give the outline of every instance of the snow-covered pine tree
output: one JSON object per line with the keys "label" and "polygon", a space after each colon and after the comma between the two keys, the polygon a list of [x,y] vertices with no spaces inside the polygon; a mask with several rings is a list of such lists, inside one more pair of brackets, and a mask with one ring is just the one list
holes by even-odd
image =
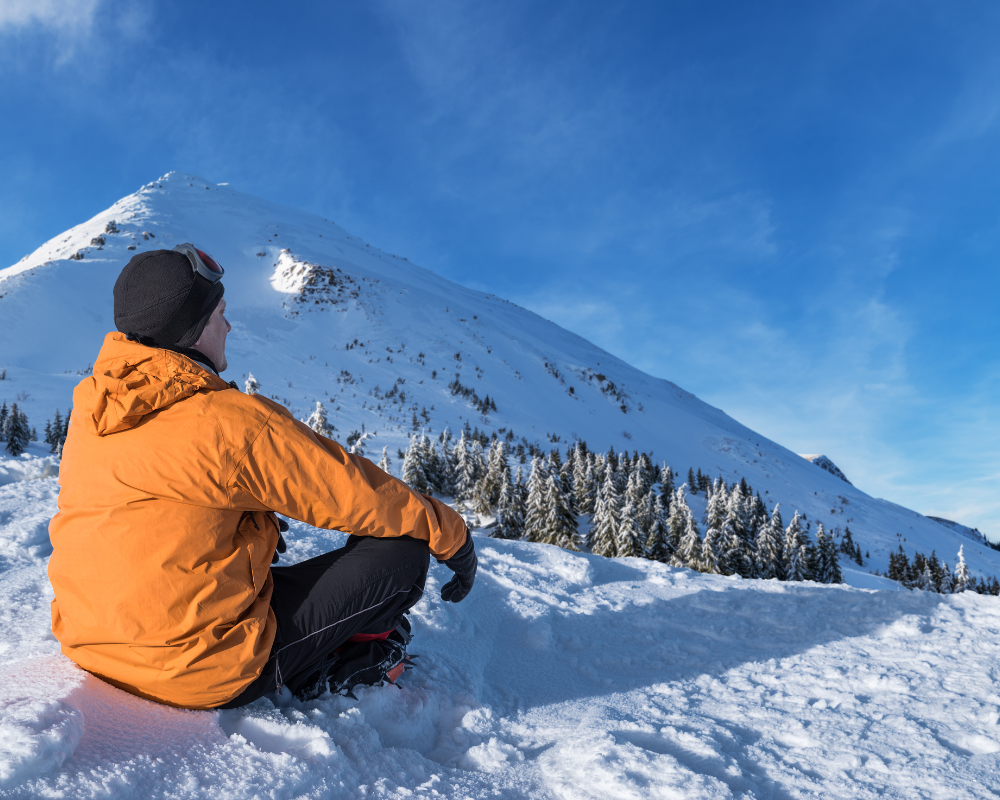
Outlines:
{"label": "snow-covered pine tree", "polygon": [[334,429],[328,421],[325,407],[321,401],[317,401],[316,408],[306,421],[306,425],[310,427],[315,432],[328,438],[332,438],[334,433]]}
{"label": "snow-covered pine tree", "polygon": [[560,482],[550,473],[546,480],[547,507],[546,530],[545,543],[552,544],[574,552],[579,550],[577,525],[576,518],[569,506],[569,500],[570,494],[565,491]]}
{"label": "snow-covered pine tree", "polygon": [[444,430],[439,434],[435,449],[439,471],[440,492],[445,495],[455,496],[457,481],[457,454],[452,444],[452,434],[450,428],[446,426]]}
{"label": "snow-covered pine tree", "polygon": [[726,561],[723,549],[723,532],[718,528],[713,527],[707,529],[701,547],[701,555],[699,561],[699,571],[711,574],[731,574],[726,569]]}
{"label": "snow-covered pine tree", "polygon": [[57,408],[50,428],[47,424],[47,434],[45,442],[49,444],[51,453],[60,453],[68,431],[69,419],[69,412],[64,420]]}
{"label": "snow-covered pine tree", "polygon": [[829,542],[832,542],[832,537],[827,535],[822,524],[818,524],[816,535],[816,562],[814,568],[814,580],[821,583],[833,583],[833,565],[830,558],[830,547]]}
{"label": "snow-covered pine tree", "polygon": [[420,452],[425,474],[432,489],[436,491],[440,491],[439,482],[440,478],[439,473],[438,455],[434,447],[434,443],[424,430],[421,430],[419,441]]}
{"label": "snow-covered pine tree", "polygon": [[514,495],[511,489],[510,482],[509,467],[504,474],[504,482],[501,487],[501,491],[496,510],[496,523],[490,530],[489,535],[494,538],[504,539],[517,537],[508,536],[505,520],[509,518],[512,500]]}
{"label": "snow-covered pine tree", "polygon": [[[520,487],[511,481],[509,467],[506,467],[503,474],[501,491],[497,509],[497,524],[490,535],[496,538],[511,539],[521,539],[524,532],[524,516],[525,512],[523,498]],[[518,481],[520,478],[520,467],[518,467]]]}
{"label": "snow-covered pine tree", "polygon": [[589,499],[590,514],[593,514],[603,481],[604,474],[606,469],[606,460],[603,454],[599,453],[591,453],[588,458],[587,484]]}
{"label": "snow-covered pine tree", "polygon": [[705,515],[703,519],[703,524],[706,529],[706,537],[708,530],[715,528],[720,532],[725,521],[727,510],[727,498],[725,492],[720,491],[720,482],[717,478],[714,485],[709,492]]}
{"label": "snow-covered pine tree", "polygon": [[674,488],[673,472],[670,466],[664,464],[659,471],[660,493],[660,497],[666,513],[669,514],[674,492]]}
{"label": "snow-covered pine tree", "polygon": [[709,491],[703,523],[705,530],[705,535],[701,545],[700,564],[699,569],[709,574],[729,574],[723,539],[723,530],[726,518],[726,498],[725,493],[718,491],[718,480],[714,489]]}
{"label": "snow-covered pine tree", "polygon": [[761,532],[769,523],[769,516],[759,495],[749,495],[747,505],[749,529],[746,540],[753,563],[752,568],[754,577],[758,577],[757,565],[758,559],[757,555],[758,539]]}
{"label": "snow-covered pine tree", "polygon": [[617,543],[621,517],[621,503],[611,459],[610,458],[605,469],[604,479],[600,489],[591,523],[591,549],[594,554],[612,557],[617,556]]}
{"label": "snow-covered pine tree", "polygon": [[456,467],[456,500],[461,501],[471,501],[473,497],[477,478],[475,464],[472,452],[471,437],[464,428],[454,448]]}
{"label": "snow-covered pine tree", "polygon": [[26,450],[30,440],[30,429],[26,415],[21,412],[16,402],[11,405],[5,426],[6,450],[13,456],[18,457]]}
{"label": "snow-covered pine tree", "polygon": [[752,521],[751,526],[754,536],[768,524],[770,520],[770,516],[767,511],[759,492],[751,498],[750,511]]}
{"label": "snow-covered pine tree", "polygon": [[571,446],[567,445],[566,457],[562,465],[563,467],[570,466],[570,477],[572,480],[572,472],[575,465],[577,454],[577,446],[580,442],[576,442]]}
{"label": "snow-covered pine tree", "polygon": [[366,446],[367,441],[375,437],[377,433],[368,431],[370,432],[363,432],[354,442],[349,448],[349,452],[352,454],[364,457],[366,453]]}
{"label": "snow-covered pine tree", "polygon": [[935,551],[932,551],[931,557],[928,559],[930,572],[931,574],[935,591],[940,592],[940,588],[942,579],[942,570],[940,562],[937,557]]}
{"label": "snow-covered pine tree", "polygon": [[726,565],[730,574],[738,574],[745,578],[755,577],[755,547],[754,534],[749,506],[749,498],[745,492],[745,481],[741,481],[731,492],[727,506],[727,518],[723,527]]}
{"label": "snow-covered pine tree", "polygon": [[527,504],[528,490],[523,474],[522,466],[518,465],[510,485],[510,497],[511,509],[507,523],[509,531],[512,537],[523,539],[525,531],[525,524],[527,512]]}
{"label": "snow-covered pine tree", "polygon": [[806,560],[807,556],[807,548],[805,536],[801,525],[799,513],[797,511],[785,532],[783,547],[783,551],[786,574],[786,579],[792,581],[800,581],[807,580],[809,576]]}
{"label": "snow-covered pine tree", "polygon": [[617,462],[615,468],[614,476],[616,483],[617,492],[621,502],[624,502],[624,495],[627,488],[628,479],[631,473],[631,463],[626,450],[617,455]]}
{"label": "snow-covered pine tree", "polygon": [[750,564],[751,554],[747,551],[743,537],[741,533],[740,510],[738,504],[742,501],[739,492],[739,486],[735,486],[728,499],[726,515],[722,528],[720,545],[721,551],[719,561],[720,573],[726,575],[738,574],[744,577],[749,577],[752,573]]}
{"label": "snow-covered pine tree", "polygon": [[698,490],[698,484],[694,472],[693,468],[689,467],[687,478],[687,484],[689,487],[692,495],[697,494]]}
{"label": "snow-covered pine tree", "polygon": [[829,581],[823,581],[833,584],[839,584],[844,582],[843,574],[839,562],[839,557],[836,541],[832,533],[827,535],[826,550],[826,555],[824,563],[828,572]]}
{"label": "snow-covered pine tree", "polygon": [[544,542],[547,535],[546,525],[547,521],[547,498],[548,494],[546,469],[544,463],[540,457],[536,456],[532,460],[532,467],[528,482],[528,489],[527,504],[525,516],[524,539],[531,542]]}
{"label": "snow-covered pine tree", "polygon": [[969,587],[971,579],[964,557],[964,545],[961,545],[958,554],[956,567],[954,573],[954,593],[965,592]]}
{"label": "snow-covered pine tree", "polygon": [[652,498],[653,506],[653,519],[645,545],[645,557],[663,563],[668,563],[673,553],[667,522],[667,516],[660,496],[652,488],[648,497]]}
{"label": "snow-covered pine tree", "polygon": [[509,471],[507,459],[507,450],[505,442],[498,437],[491,445],[488,458],[487,467],[487,473],[492,475],[492,480],[496,480],[496,486],[492,488],[492,492],[490,498],[494,505],[499,502],[499,494],[502,488],[504,481],[504,472]]}
{"label": "snow-covered pine tree", "polygon": [[592,457],[583,450],[581,442],[577,442],[574,448],[576,452],[573,462],[573,490],[576,510],[580,514],[591,514],[593,510],[593,498],[591,465]]}
{"label": "snow-covered pine tree", "polygon": [[557,514],[559,518],[559,525],[557,535],[557,545],[566,549],[579,550],[582,544],[579,533],[578,517],[575,508],[575,499],[573,494],[571,477],[563,467],[563,481],[556,483],[559,491]]}
{"label": "snow-covered pine tree", "polygon": [[507,467],[504,442],[498,437],[492,440],[487,459],[486,470],[476,487],[475,495],[473,501],[474,509],[481,514],[492,514],[498,503],[503,480],[503,471]]}
{"label": "snow-covered pine tree", "polygon": [[546,473],[560,480],[563,463],[560,452],[558,448],[552,448],[547,455],[546,466]]}
{"label": "snow-covered pine tree", "polygon": [[640,557],[643,553],[643,546],[644,542],[638,524],[638,511],[634,503],[628,499],[628,492],[622,508],[620,523],[618,529],[616,543],[616,557]]}
{"label": "snow-covered pine tree", "polygon": [[924,591],[932,592],[936,591],[933,578],[931,571],[929,562],[925,561],[923,569],[919,575],[916,582],[915,588]]}
{"label": "snow-covered pine tree", "polygon": [[908,588],[914,588],[918,583],[920,576],[923,571],[925,558],[922,553],[918,551],[914,553],[914,557],[907,570],[904,582],[904,586]]}
{"label": "snow-covered pine tree", "polygon": [[772,513],[766,524],[758,531],[756,552],[757,572],[758,577],[765,580],[775,578],[781,580],[785,580],[785,572],[783,560],[783,542],[784,528],[778,504],[776,504]]}
{"label": "snow-covered pine tree", "polygon": [[643,497],[637,510],[637,524],[643,544],[647,541],[652,530],[656,517],[655,505],[658,499],[655,489],[651,486]]}
{"label": "snow-covered pine tree", "polygon": [[[52,440],[50,450],[53,453],[61,457],[63,448],[68,434],[72,410],[72,406],[59,425],[53,423],[52,434]],[[58,409],[56,415],[56,420],[59,420]]]}
{"label": "snow-covered pine tree", "polygon": [[[563,489],[565,493],[573,494],[574,479],[574,475],[577,453],[575,447],[567,447],[567,456],[560,469],[560,478],[563,484]],[[571,501],[575,508],[575,496]]]}
{"label": "snow-covered pine tree", "polygon": [[696,570],[701,568],[700,562],[702,547],[702,542],[696,521],[687,504],[685,494],[685,484],[676,490],[671,506],[670,521],[671,537],[675,536],[675,526],[680,529],[676,534],[678,542],[675,552],[669,563],[673,566],[685,567]]}
{"label": "snow-covered pine tree", "polygon": [[382,470],[388,474],[392,475],[391,462],[388,452],[388,447],[384,445],[381,457],[377,465]]}
{"label": "snow-covered pine tree", "polygon": [[245,382],[245,393],[249,395],[258,394],[260,393],[260,385],[251,372],[250,372]]}
{"label": "snow-covered pine tree", "polygon": [[426,475],[424,469],[423,461],[419,437],[415,434],[410,436],[408,447],[405,454],[402,470],[402,480],[416,492],[425,493],[429,491]]}
{"label": "snow-covered pine tree", "polygon": [[447,481],[444,472],[441,455],[436,443],[422,430],[419,443],[421,459],[429,490],[441,494],[449,494],[446,490]]}
{"label": "snow-covered pine tree", "polygon": [[941,594],[949,594],[954,592],[954,579],[950,570],[948,563],[944,562],[942,566],[942,572],[940,590]]}
{"label": "snow-covered pine tree", "polygon": [[636,469],[639,473],[644,495],[648,494],[658,479],[658,470],[654,467],[648,454],[644,452],[638,454]]}
{"label": "snow-covered pine tree", "polygon": [[9,412],[5,399],[0,407],[0,442],[6,441],[6,425],[9,418]]}
{"label": "snow-covered pine tree", "polygon": [[512,484],[512,492],[516,497],[516,502],[520,511],[520,517],[522,521],[521,528],[521,538],[524,539],[524,527],[527,514],[527,507],[528,489],[526,480],[524,478],[522,466],[518,464]]}
{"label": "snow-covered pine tree", "polygon": [[486,472],[486,461],[483,449],[483,443],[474,436],[470,448],[470,459],[473,471],[473,494],[475,485],[483,478]]}
{"label": "snow-covered pine tree", "polygon": [[887,577],[891,580],[903,583],[905,582],[909,566],[908,559],[900,543],[896,552],[890,552],[888,559]]}
{"label": "snow-covered pine tree", "polygon": [[[678,493],[686,488],[686,483],[675,491],[668,505],[667,520],[668,539],[672,550],[676,553],[680,546],[681,540],[686,530],[686,519],[684,515],[684,509],[678,506],[676,502]],[[685,497],[684,508],[687,508],[686,499]]]}
{"label": "snow-covered pine tree", "polygon": [[644,488],[642,477],[639,469],[632,469],[626,482],[626,487],[623,498],[623,502],[632,504],[635,513],[637,514],[639,506],[649,489]]}
{"label": "snow-covered pine tree", "polygon": [[642,468],[641,456],[636,458],[636,464],[632,467],[626,486],[622,505],[624,513],[625,506],[631,505],[634,531],[637,541],[637,553],[642,554],[644,544],[649,535],[652,522],[653,507],[650,495],[652,488],[652,484],[647,485]]}
{"label": "snow-covered pine tree", "polygon": [[44,443],[50,444],[50,452],[54,452],[56,447],[56,440],[57,432],[62,428],[62,421],[60,413],[58,409],[56,409],[54,421],[46,421]]}
{"label": "snow-covered pine tree", "polygon": [[559,478],[561,486],[561,490],[566,502],[569,511],[575,519],[578,514],[574,490],[573,469],[573,461],[569,459],[561,467]]}

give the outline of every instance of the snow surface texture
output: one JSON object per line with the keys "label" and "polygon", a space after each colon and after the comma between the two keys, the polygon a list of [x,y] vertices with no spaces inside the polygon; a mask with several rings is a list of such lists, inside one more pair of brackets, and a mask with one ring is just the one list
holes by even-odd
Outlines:
{"label": "snow surface texture", "polygon": [[[1000,575],[1000,553],[908,509],[877,499],[749,429],[668,381],[652,378],[566,330],[500,298],[467,289],[359,240],[332,222],[189,175],[170,173],[47,243],[0,274],[0,367],[8,376],[0,382],[0,401],[18,402],[40,433],[57,408],[67,411],[74,385],[88,372],[105,334],[113,328],[112,287],[123,265],[136,253],[192,240],[225,266],[227,314],[234,328],[228,339],[228,377],[241,385],[250,371],[260,383],[262,393],[285,404],[303,420],[323,400],[340,441],[363,427],[376,434],[367,451],[376,458],[386,445],[400,474],[396,450],[405,449],[415,411],[421,426],[434,436],[448,425],[456,433],[466,421],[488,432],[505,428],[547,449],[582,437],[593,450],[641,448],[685,476],[689,467],[735,482],[744,477],[770,508],[779,501],[787,521],[796,509],[830,531],[848,526],[867,557],[863,572],[888,569],[888,554],[901,545],[911,558],[916,550],[953,564],[960,545],[972,574]],[[498,409],[484,418],[466,398],[448,389],[457,373],[461,384],[494,401]]]}
{"label": "snow surface texture", "polygon": [[[427,592],[412,614],[419,668],[407,674],[402,687],[361,688],[358,702],[330,696],[307,702],[271,696],[237,711],[203,712],[168,708],[128,695],[84,673],[61,655],[48,627],[47,545],[38,541],[38,525],[55,512],[56,479],[41,476],[0,486],[0,794],[0,798],[432,798],[806,798],[996,798],[1000,737],[1000,698],[995,685],[1000,654],[1000,600],[969,593],[952,595],[746,580],[708,576],[640,559],[609,559],[538,545],[476,537],[480,566],[475,589],[460,605],[441,602],[437,591],[450,572],[433,565]],[[302,560],[340,545],[344,536],[292,522],[285,562]],[[21,462],[44,471],[38,447]]]}

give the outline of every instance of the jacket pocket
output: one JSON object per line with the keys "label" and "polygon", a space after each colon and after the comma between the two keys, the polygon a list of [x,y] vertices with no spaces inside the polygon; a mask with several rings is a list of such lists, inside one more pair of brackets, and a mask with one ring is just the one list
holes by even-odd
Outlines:
{"label": "jacket pocket", "polygon": [[254,593],[258,594],[263,587],[264,577],[258,578],[256,567],[256,557],[259,546],[255,546],[255,534],[259,535],[260,523],[255,520],[252,512],[246,512],[241,521],[237,533],[238,545],[247,553],[247,562],[246,573],[248,582],[253,586]]}

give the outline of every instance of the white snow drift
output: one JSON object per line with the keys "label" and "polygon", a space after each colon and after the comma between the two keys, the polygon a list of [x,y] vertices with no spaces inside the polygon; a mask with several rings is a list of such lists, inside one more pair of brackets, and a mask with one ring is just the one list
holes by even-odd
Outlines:
{"label": "white snow drift", "polygon": [[[360,689],[358,702],[330,696],[306,703],[287,698],[265,698],[240,711],[200,712],[167,708],[128,695],[85,674],[60,655],[49,631],[46,549],[8,547],[0,562],[0,798],[248,798],[252,797],[614,798],[995,797],[1000,737],[1000,696],[994,682],[1000,655],[1000,603],[995,598],[757,581],[707,576],[640,559],[611,560],[540,545],[495,540],[476,535],[481,567],[474,592],[460,605],[441,603],[437,593],[447,571],[435,566],[424,598],[412,614],[419,669],[407,674],[403,688]],[[0,541],[34,541],[37,522],[55,511],[56,481],[51,477],[0,486]],[[305,559],[340,544],[343,536],[295,523],[289,535],[290,560]]]}

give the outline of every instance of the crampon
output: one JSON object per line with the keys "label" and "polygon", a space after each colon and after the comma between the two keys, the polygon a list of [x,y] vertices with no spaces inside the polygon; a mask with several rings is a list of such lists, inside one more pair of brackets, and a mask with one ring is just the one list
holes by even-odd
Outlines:
{"label": "crampon", "polygon": [[321,665],[314,679],[309,679],[295,695],[304,700],[313,699],[327,693],[338,694],[357,700],[353,689],[358,686],[381,686],[387,683],[401,688],[397,682],[404,672],[413,668],[415,655],[408,655],[406,649],[411,639],[409,621],[404,617],[400,625],[386,635],[358,636],[338,647]]}

